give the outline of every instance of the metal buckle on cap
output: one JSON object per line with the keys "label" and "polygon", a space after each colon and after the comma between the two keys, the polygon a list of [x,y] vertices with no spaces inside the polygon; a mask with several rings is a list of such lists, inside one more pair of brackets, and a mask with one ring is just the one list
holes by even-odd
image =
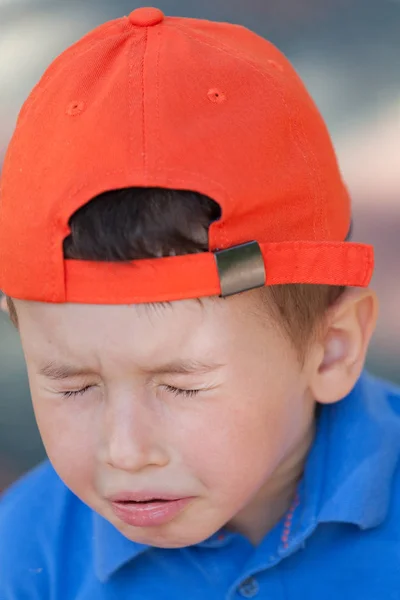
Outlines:
{"label": "metal buckle on cap", "polygon": [[221,296],[225,297],[256,288],[265,286],[266,276],[264,262],[260,247],[257,241],[247,243],[219,251],[214,253],[220,280],[221,292]]}

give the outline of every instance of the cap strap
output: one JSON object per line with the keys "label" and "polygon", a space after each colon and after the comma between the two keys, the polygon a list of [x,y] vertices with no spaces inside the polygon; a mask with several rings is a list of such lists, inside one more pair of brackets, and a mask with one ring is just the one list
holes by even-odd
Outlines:
{"label": "cap strap", "polygon": [[252,242],[214,253],[210,252],[172,257],[138,260],[126,263],[84,261],[67,259],[62,262],[64,286],[55,285],[54,281],[59,281],[60,273],[49,268],[47,272],[46,285],[39,285],[33,290],[31,282],[27,282],[11,269],[0,269],[0,287],[10,297],[47,302],[68,302],[100,304],[126,304],[160,302],[220,295],[225,296],[263,285],[292,284],[298,283],[364,287],[368,285],[373,273],[374,255],[372,246],[347,242],[293,242],[260,244]]}

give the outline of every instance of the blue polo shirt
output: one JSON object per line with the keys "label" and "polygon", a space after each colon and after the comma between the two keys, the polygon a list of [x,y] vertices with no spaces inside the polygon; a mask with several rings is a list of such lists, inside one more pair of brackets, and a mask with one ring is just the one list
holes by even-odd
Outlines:
{"label": "blue polo shirt", "polygon": [[364,373],[351,394],[340,403],[322,408],[318,422],[317,433],[298,492],[298,498],[287,515],[255,548],[241,535],[222,531],[197,546],[169,550],[146,547],[127,540],[110,524],[89,509],[66,488],[48,462],[31,472],[10,489],[0,502],[0,600],[112,600],[120,599],[145,600],[231,600],[245,598],[282,600],[400,600],[400,391]]}

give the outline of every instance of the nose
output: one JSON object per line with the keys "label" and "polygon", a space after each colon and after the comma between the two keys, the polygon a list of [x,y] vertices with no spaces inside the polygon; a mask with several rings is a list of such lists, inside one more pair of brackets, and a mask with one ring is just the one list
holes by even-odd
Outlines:
{"label": "nose", "polygon": [[162,442],[163,436],[158,425],[159,417],[154,409],[144,401],[140,401],[130,396],[109,402],[105,412],[103,447],[105,453],[104,460],[115,469],[132,473],[141,471],[151,466],[156,467],[164,467],[169,463],[168,453]]}

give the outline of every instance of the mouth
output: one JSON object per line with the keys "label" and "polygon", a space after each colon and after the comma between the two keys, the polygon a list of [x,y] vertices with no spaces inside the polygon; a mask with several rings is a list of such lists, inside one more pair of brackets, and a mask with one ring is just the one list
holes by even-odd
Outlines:
{"label": "mouth", "polygon": [[123,522],[131,526],[144,528],[145,527],[157,527],[169,523],[182,513],[185,508],[193,501],[193,497],[175,497],[153,496],[149,495],[143,496],[132,494],[122,494],[111,498],[111,507],[115,515]]}

